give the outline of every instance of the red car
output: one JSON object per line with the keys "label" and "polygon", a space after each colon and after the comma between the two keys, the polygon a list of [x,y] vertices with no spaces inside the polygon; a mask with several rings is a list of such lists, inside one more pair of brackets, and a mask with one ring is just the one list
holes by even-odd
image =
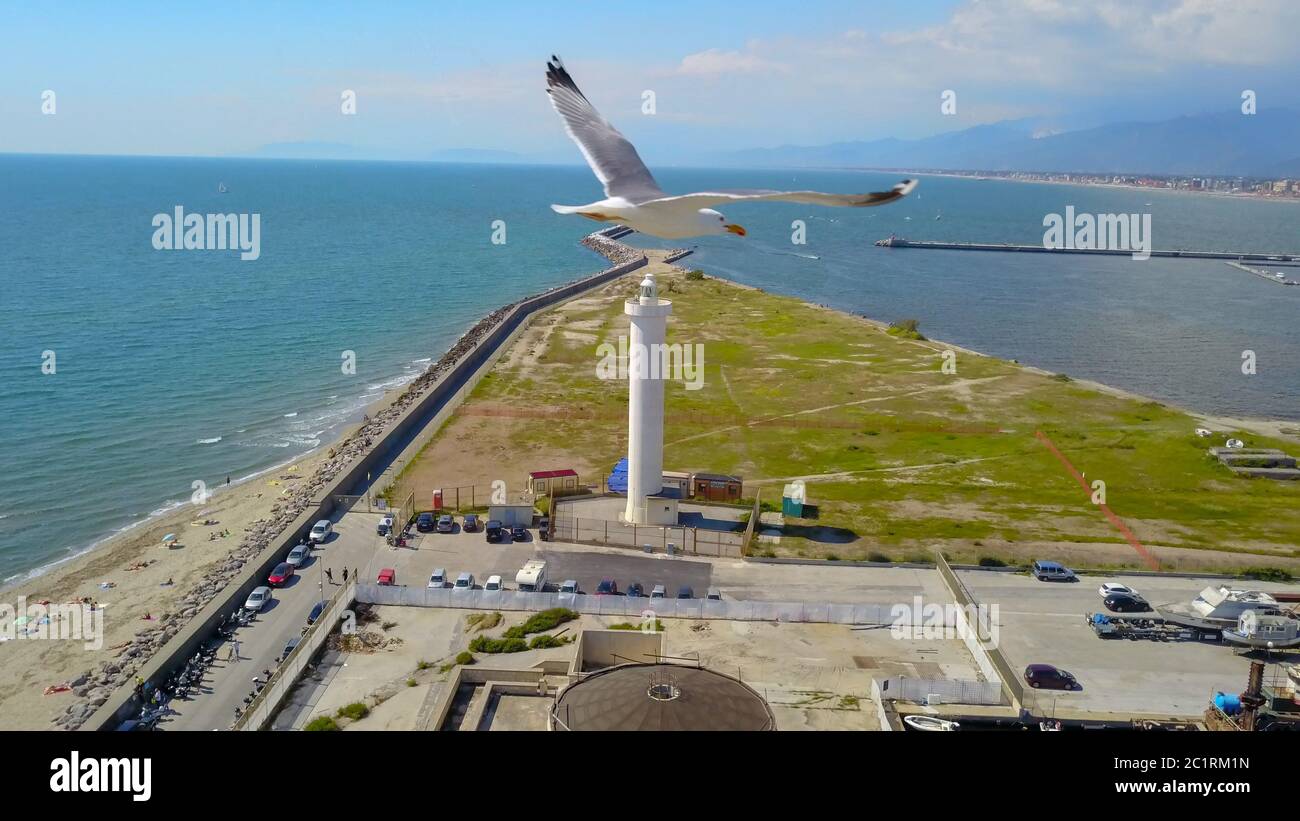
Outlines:
{"label": "red car", "polygon": [[380,570],[377,576],[377,584],[386,586],[395,585],[395,570],[390,568],[385,568]]}
{"label": "red car", "polygon": [[287,581],[295,575],[295,568],[290,564],[286,562],[282,562],[276,566],[268,577],[268,584],[273,587],[282,587]]}

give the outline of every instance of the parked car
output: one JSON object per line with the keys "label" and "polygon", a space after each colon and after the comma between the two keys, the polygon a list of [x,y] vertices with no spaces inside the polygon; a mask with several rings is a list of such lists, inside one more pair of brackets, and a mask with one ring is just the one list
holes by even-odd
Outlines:
{"label": "parked car", "polygon": [[539,520],[538,529],[539,538],[544,541],[549,541],[549,534],[550,522],[549,517],[544,516]]}
{"label": "parked car", "polygon": [[292,651],[298,646],[301,641],[301,636],[295,636],[288,640],[281,653],[275,660],[277,663],[281,663],[286,660]]}
{"label": "parked car", "polygon": [[395,569],[391,568],[382,568],[377,575],[376,584],[386,586],[395,586]]}
{"label": "parked car", "polygon": [[664,585],[660,584],[655,584],[649,597],[652,599],[659,598],[666,598],[666,589]]}
{"label": "parked car", "polygon": [[321,600],[311,610],[307,619],[307,624],[312,625],[320,618],[329,602]]}
{"label": "parked car", "polygon": [[291,550],[286,560],[287,563],[295,567],[299,567],[303,565],[311,555],[311,547],[308,545],[298,545]]}
{"label": "parked car", "polygon": [[416,529],[420,532],[432,532],[436,527],[434,515],[430,512],[421,512],[417,518],[416,525]]}
{"label": "parked car", "polygon": [[560,585],[559,594],[563,596],[567,596],[571,597],[580,593],[577,580],[570,579],[565,581]]}
{"label": "parked car", "polygon": [[459,592],[472,590],[475,584],[474,577],[471,573],[463,572],[459,574],[452,590]]}
{"label": "parked car", "polygon": [[1032,664],[1027,666],[1024,672],[1024,678],[1027,684],[1034,688],[1069,690],[1081,689],[1078,683],[1073,675],[1068,672],[1046,664]]}
{"label": "parked car", "polygon": [[645,595],[643,586],[639,583],[633,582],[626,590],[626,595],[630,597],[644,597]]}
{"label": "parked car", "polygon": [[486,581],[483,588],[484,591],[500,591],[504,589],[504,586],[500,575],[492,575]]}
{"label": "parked car", "polygon": [[470,514],[466,514],[463,519],[462,529],[466,532],[477,532],[480,525],[480,521],[477,515],[472,513]]}
{"label": "parked car", "polygon": [[512,541],[527,541],[529,538],[528,530],[522,525],[516,525],[511,528],[510,535]]}
{"label": "parked car", "polygon": [[280,562],[272,571],[267,580],[269,585],[273,587],[280,587],[287,583],[289,579],[293,577],[295,572],[293,565],[287,562]]}
{"label": "parked car", "polygon": [[594,594],[598,596],[607,595],[618,595],[619,591],[616,581],[612,579],[602,579],[598,584]]}
{"label": "parked car", "polygon": [[1114,612],[1147,612],[1152,609],[1148,602],[1140,596],[1115,594],[1104,599],[1103,603],[1110,610]]}
{"label": "parked car", "polygon": [[722,596],[719,588],[715,587],[709,587],[707,593],[706,598],[709,600],[722,600]]}
{"label": "parked car", "polygon": [[692,587],[688,586],[680,586],[677,592],[677,599],[694,599],[694,593]]}
{"label": "parked car", "polygon": [[253,612],[260,612],[273,597],[271,589],[266,586],[259,586],[252,591],[244,603],[244,608]]}
{"label": "parked car", "polygon": [[1032,575],[1041,581],[1076,581],[1076,576],[1070,569],[1054,561],[1035,561],[1032,566]]}
{"label": "parked car", "polygon": [[309,533],[309,540],[313,543],[320,544],[326,541],[332,532],[332,524],[329,520],[323,519],[317,521]]}
{"label": "parked car", "polygon": [[455,525],[454,518],[450,515],[444,514],[437,519],[436,529],[438,533],[453,533],[455,529]]}
{"label": "parked car", "polygon": [[501,540],[505,537],[505,531],[501,522],[497,520],[490,520],[486,522],[485,531],[485,540],[488,542],[497,542]]}
{"label": "parked car", "polygon": [[448,585],[447,573],[445,569],[439,568],[434,570],[430,577],[427,588],[434,589],[445,589]]}
{"label": "parked car", "polygon": [[377,525],[377,533],[381,536],[387,536],[393,527],[394,521],[393,516],[390,514],[383,517]]}
{"label": "parked car", "polygon": [[1117,583],[1102,583],[1097,591],[1102,598],[1106,598],[1112,595],[1123,595],[1138,596],[1137,591],[1125,585]]}

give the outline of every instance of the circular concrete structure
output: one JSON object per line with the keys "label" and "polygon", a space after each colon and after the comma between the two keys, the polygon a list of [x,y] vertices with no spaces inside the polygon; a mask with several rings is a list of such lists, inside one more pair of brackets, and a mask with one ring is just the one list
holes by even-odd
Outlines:
{"label": "circular concrete structure", "polygon": [[666,664],[625,664],[594,673],[564,689],[551,712],[550,725],[552,730],[659,731],[751,731],[775,729],[774,717],[767,703],[756,691],[737,679],[707,669]]}

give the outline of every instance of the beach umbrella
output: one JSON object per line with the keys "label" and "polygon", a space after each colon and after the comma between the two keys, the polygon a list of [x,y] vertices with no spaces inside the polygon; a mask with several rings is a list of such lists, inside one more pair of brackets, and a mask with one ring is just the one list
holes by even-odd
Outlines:
{"label": "beach umbrella", "polygon": [[164,544],[178,540],[174,533],[169,533],[164,536],[162,540]]}

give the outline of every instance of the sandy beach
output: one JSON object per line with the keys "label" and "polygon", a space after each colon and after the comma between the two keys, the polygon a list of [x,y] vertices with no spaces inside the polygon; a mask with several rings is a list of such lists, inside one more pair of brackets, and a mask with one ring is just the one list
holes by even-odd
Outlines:
{"label": "sandy beach", "polygon": [[[315,472],[328,455],[328,446],[305,456],[294,463],[213,493],[204,505],[189,504],[117,534],[90,551],[4,589],[0,599],[16,607],[25,597],[28,607],[43,601],[62,603],[88,598],[104,609],[103,647],[89,651],[82,640],[13,640],[0,643],[0,729],[49,729],[53,719],[82,694],[93,699],[93,687],[76,683],[80,676],[104,662],[112,663],[139,632],[158,625],[166,614],[182,611],[186,597],[241,552],[241,543],[258,522],[272,518],[272,508]],[[47,687],[69,684],[74,689],[43,695]],[[163,537],[172,532],[178,537],[173,547],[162,546]]]}

